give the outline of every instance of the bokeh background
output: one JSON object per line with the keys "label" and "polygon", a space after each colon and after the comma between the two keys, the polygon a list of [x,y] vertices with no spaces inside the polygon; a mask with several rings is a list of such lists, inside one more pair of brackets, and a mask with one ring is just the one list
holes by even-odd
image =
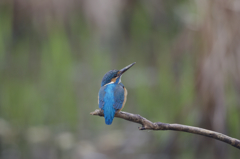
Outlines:
{"label": "bokeh background", "polygon": [[234,0],[132,0],[0,0],[0,159],[111,159],[147,159],[151,158],[174,159],[190,159],[194,158],[205,159],[237,159],[240,155],[239,150],[227,144],[205,137],[181,132],[165,131],[138,131],[138,124],[115,118],[111,126],[105,125],[103,118],[88,114],[98,108],[97,97],[103,75],[111,69],[120,69],[133,62],[138,62],[122,78],[122,82],[128,90],[128,99],[124,111],[139,114],[155,122],[177,123],[196,126],[220,132],[240,140],[240,0]]}

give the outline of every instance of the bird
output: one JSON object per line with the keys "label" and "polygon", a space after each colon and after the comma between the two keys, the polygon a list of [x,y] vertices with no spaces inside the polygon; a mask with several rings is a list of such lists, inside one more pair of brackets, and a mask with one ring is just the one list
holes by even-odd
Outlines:
{"label": "bird", "polygon": [[125,72],[135,64],[136,62],[133,63],[127,66],[120,70],[111,70],[107,72],[104,76],[102,80],[100,89],[98,95],[98,104],[100,109],[103,110],[104,114],[105,122],[107,125],[111,125],[114,117],[116,113],[122,110],[126,102],[127,98],[127,90],[121,82],[121,78],[124,72]]}

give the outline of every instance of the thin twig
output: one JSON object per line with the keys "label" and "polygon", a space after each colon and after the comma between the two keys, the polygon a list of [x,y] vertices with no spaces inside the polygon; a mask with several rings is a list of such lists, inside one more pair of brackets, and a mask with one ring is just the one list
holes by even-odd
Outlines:
{"label": "thin twig", "polygon": [[[115,114],[115,117],[121,118],[132,122],[138,123],[142,125],[142,127],[139,127],[139,130],[170,130],[181,131],[190,133],[197,134],[212,138],[216,139],[229,144],[239,149],[240,149],[240,140],[233,138],[223,134],[205,129],[196,127],[183,125],[179,124],[171,124],[158,122],[154,123],[143,117],[137,114],[133,114],[126,112],[120,111],[120,112]],[[90,113],[92,115],[104,116],[103,110],[97,109],[95,111]]]}

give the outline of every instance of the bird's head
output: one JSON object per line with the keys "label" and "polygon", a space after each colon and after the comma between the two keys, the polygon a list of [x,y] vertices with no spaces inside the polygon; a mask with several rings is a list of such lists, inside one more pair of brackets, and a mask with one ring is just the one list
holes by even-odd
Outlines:
{"label": "bird's head", "polygon": [[120,83],[121,81],[121,77],[124,72],[125,72],[135,64],[136,62],[133,63],[127,66],[120,70],[111,70],[105,74],[102,80],[101,86],[103,86],[107,84],[114,83]]}

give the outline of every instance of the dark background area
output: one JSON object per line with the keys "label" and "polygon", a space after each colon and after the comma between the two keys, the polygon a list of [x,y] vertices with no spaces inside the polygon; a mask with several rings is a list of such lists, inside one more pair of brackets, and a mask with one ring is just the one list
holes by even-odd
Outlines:
{"label": "dark background area", "polygon": [[227,144],[208,138],[187,133],[168,131],[138,131],[138,125],[121,119],[115,118],[111,126],[105,125],[104,118],[89,115],[90,112],[98,108],[97,97],[103,75],[111,69],[120,69],[133,62],[138,63],[122,76],[122,82],[128,90],[128,100],[123,111],[141,115],[154,122],[176,123],[200,127],[223,133],[240,140],[240,11],[240,0],[180,0],[176,1],[150,0],[16,0],[0,0],[0,158],[5,159],[101,159],[113,158],[138,159],[160,158],[165,159],[189,159],[193,158],[206,159],[237,159],[240,155],[239,150]]}

